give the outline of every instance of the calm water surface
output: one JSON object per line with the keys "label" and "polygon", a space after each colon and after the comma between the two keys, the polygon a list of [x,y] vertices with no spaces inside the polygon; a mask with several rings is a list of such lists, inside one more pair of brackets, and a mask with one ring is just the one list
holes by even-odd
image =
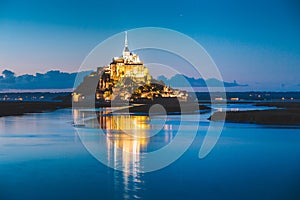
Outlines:
{"label": "calm water surface", "polygon": [[[300,199],[300,129],[296,128],[275,127],[241,124],[225,124],[222,134],[217,144],[207,157],[199,160],[198,155],[209,122],[205,120],[201,121],[198,133],[192,145],[178,160],[167,167],[160,170],[148,173],[140,173],[143,167],[139,153],[158,150],[173,140],[180,124],[186,126],[188,135],[188,127],[192,125],[193,116],[185,116],[184,120],[180,122],[180,116],[167,116],[163,125],[159,116],[150,118],[146,116],[110,116],[102,113],[99,117],[87,121],[90,130],[104,129],[108,140],[99,144],[107,149],[107,161],[116,166],[125,169],[125,172],[114,170],[102,164],[90,154],[82,144],[73,124],[72,110],[59,110],[51,113],[33,114],[17,117],[5,117],[0,119],[0,200],[13,199],[109,199],[212,199]],[[143,135],[151,134],[157,130],[161,129],[151,138],[146,137],[136,138],[124,134],[119,130],[132,130]],[[122,151],[129,151],[137,153],[135,157],[126,157]],[[229,109],[247,109],[243,106]],[[83,113],[73,113],[78,116]],[[86,112],[85,117],[91,117]]]}

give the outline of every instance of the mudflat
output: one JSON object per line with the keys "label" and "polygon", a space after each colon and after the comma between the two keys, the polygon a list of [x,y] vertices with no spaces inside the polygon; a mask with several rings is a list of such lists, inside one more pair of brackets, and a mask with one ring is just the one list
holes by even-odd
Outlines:
{"label": "mudflat", "polygon": [[[263,103],[256,103],[255,106],[264,106],[277,107],[269,110],[264,110],[242,111],[227,111],[225,120],[226,122],[241,123],[252,123],[256,124],[277,125],[300,125],[300,102],[265,102]],[[215,112],[209,119],[213,121],[217,121],[221,120],[224,113],[220,112]]]}
{"label": "mudflat", "polygon": [[59,102],[0,102],[0,117],[7,116],[13,116],[22,115],[28,113],[39,113],[53,111],[58,109],[67,108],[71,107],[71,103]]}

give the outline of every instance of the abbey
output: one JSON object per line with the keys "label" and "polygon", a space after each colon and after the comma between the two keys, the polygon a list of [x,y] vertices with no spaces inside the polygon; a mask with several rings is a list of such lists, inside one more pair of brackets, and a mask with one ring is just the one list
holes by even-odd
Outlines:
{"label": "abbey", "polygon": [[[102,67],[98,67],[96,72],[91,73],[89,76],[85,77],[84,81],[79,85],[73,93],[73,102],[80,102],[95,99],[97,103],[115,101],[138,103],[151,103],[158,101],[171,102],[173,98],[177,101],[188,101],[188,93],[184,91],[166,86],[162,81],[157,81],[150,75],[149,70],[140,59],[138,55],[130,51],[128,45],[128,39],[127,32],[125,32],[125,42],[123,51],[121,56],[113,58],[111,63],[107,66]],[[97,83],[96,92],[92,86],[95,82]]]}
{"label": "abbey", "polygon": [[120,57],[114,57],[113,60],[108,69],[110,73],[111,78],[115,81],[117,81],[123,78],[127,77],[131,78],[134,82],[139,83],[149,83],[151,79],[151,77],[149,73],[148,68],[144,66],[144,63],[140,61],[140,59],[138,55],[133,53],[129,51],[128,45],[127,32],[125,32],[125,45],[122,56]]}
{"label": "abbey", "polygon": [[125,32],[125,44],[122,56],[113,58],[109,66],[97,68],[99,69],[97,71],[100,76],[99,87],[100,90],[109,88],[111,86],[124,85],[126,80],[129,80],[135,84],[140,85],[149,84],[152,78],[150,74],[148,69],[140,59],[138,55],[133,53],[129,51],[128,45],[127,32]]}
{"label": "abbey", "polygon": [[122,100],[128,100],[135,89],[146,84],[150,84],[152,78],[150,74],[148,69],[140,59],[138,55],[131,52],[128,47],[128,39],[127,32],[125,32],[125,42],[123,52],[120,57],[114,57],[111,62],[109,66],[101,67],[97,68],[97,73],[100,77],[98,87],[96,93],[96,99],[110,100],[115,100],[116,98]]}

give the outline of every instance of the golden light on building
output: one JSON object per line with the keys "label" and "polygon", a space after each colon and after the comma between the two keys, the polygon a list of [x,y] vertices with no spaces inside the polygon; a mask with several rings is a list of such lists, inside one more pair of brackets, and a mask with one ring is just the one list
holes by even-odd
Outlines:
{"label": "golden light on building", "polygon": [[[151,100],[155,98],[176,98],[181,101],[188,101],[189,99],[188,92],[165,86],[163,82],[153,79],[149,72],[149,70],[140,59],[138,55],[129,50],[128,44],[127,31],[125,34],[125,42],[123,51],[121,56],[113,58],[111,63],[108,66],[98,67],[96,72],[91,73],[91,75],[85,77],[83,82],[77,87],[73,93],[73,103],[91,100],[95,100],[99,103],[100,102],[107,101],[136,102],[144,98]],[[97,81],[95,90],[93,89],[95,80]]]}
{"label": "golden light on building", "polygon": [[[100,68],[98,68],[97,72],[100,76],[97,93],[99,93],[95,95],[101,97],[106,100],[113,100],[117,97],[121,97],[121,99],[125,100],[129,100],[130,96],[131,96],[133,91],[129,91],[129,88],[131,88],[145,85],[150,83],[152,78],[150,74],[148,69],[140,59],[138,55],[134,53],[129,50],[128,46],[127,31],[125,37],[125,43],[122,55],[119,57],[114,57],[111,62],[109,66],[105,66]],[[124,85],[132,87],[125,87],[128,89],[121,88],[119,87]]]}
{"label": "golden light on building", "polygon": [[80,94],[79,94],[75,92],[71,94],[73,95],[72,96],[73,102],[79,102]]}

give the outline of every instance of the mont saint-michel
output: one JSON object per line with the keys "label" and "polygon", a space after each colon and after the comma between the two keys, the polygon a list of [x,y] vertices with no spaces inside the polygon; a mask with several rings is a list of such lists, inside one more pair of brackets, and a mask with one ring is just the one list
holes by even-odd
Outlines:
{"label": "mont saint-michel", "polygon": [[90,75],[85,77],[83,82],[73,91],[73,102],[78,103],[83,103],[92,99],[95,98],[96,104],[101,106],[106,105],[111,102],[125,102],[134,103],[151,104],[158,103],[164,105],[191,101],[192,99],[186,91],[170,88],[172,87],[166,85],[163,81],[158,81],[152,77],[148,69],[138,55],[129,50],[127,32],[125,32],[125,37],[124,48],[121,56],[112,58],[112,62],[108,66],[98,67],[96,72],[92,72]]}

